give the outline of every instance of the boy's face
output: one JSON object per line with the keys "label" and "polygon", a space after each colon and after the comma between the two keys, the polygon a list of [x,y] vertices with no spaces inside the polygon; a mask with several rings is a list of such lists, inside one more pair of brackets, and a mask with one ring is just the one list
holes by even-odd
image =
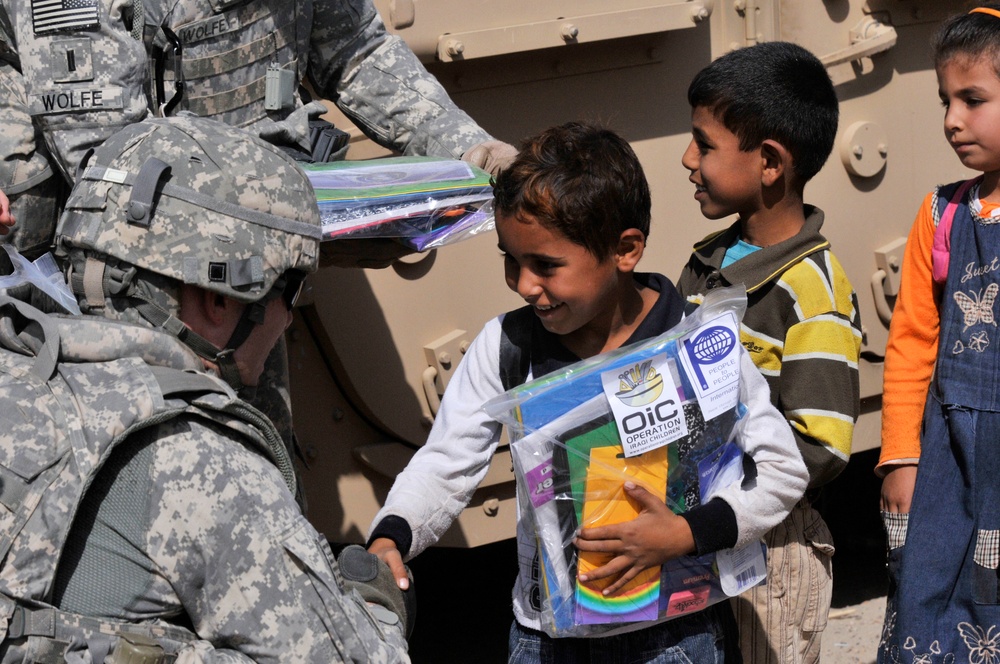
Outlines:
{"label": "boy's face", "polygon": [[741,151],[738,137],[727,128],[710,108],[699,106],[692,110],[692,139],[682,158],[682,165],[692,173],[688,179],[696,185],[695,199],[699,202],[703,215],[710,219],[717,219],[734,214],[746,217],[753,213],[760,205],[762,186],[762,161],[758,151]]}
{"label": "boy's face", "polygon": [[612,316],[618,304],[619,275],[614,254],[601,262],[584,247],[571,241],[557,231],[548,228],[529,215],[514,217],[497,214],[496,223],[500,249],[504,254],[504,266],[507,285],[533,307],[535,313],[549,332],[563,336],[580,333]]}

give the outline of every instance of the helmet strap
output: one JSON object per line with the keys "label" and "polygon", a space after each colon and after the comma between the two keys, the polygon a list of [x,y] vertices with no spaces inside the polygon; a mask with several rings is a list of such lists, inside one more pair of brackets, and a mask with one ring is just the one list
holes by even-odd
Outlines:
{"label": "helmet strap", "polygon": [[254,388],[243,385],[242,380],[240,376],[238,367],[233,356],[235,349],[226,349],[218,352],[214,358],[206,358],[213,362],[217,365],[220,377],[234,389],[242,395],[249,390],[254,390]]}
{"label": "helmet strap", "polygon": [[264,321],[266,313],[266,303],[262,302],[252,302],[247,304],[242,313],[241,317],[233,331],[225,347],[228,350],[234,350],[240,347],[246,340],[257,325],[261,325]]}
{"label": "helmet strap", "polygon": [[[245,340],[256,323],[252,321],[245,322],[248,318],[247,312],[255,303],[247,306],[225,349],[220,349],[203,337],[192,330],[179,319],[166,311],[158,305],[147,300],[138,293],[131,293],[129,296],[140,301],[135,308],[140,315],[155,327],[175,337],[202,358],[217,365],[221,379],[244,396],[249,387],[243,384],[234,356],[235,351]],[[239,342],[233,345],[234,339]],[[242,339],[237,338],[238,332]],[[246,328],[245,332],[240,328]]]}
{"label": "helmet strap", "polygon": [[221,378],[240,393],[241,397],[248,400],[253,398],[256,390],[255,386],[247,386],[242,383],[234,357],[235,350],[239,348],[251,334],[254,328],[264,322],[266,311],[266,301],[248,303],[245,307],[242,314],[227,343],[226,348],[217,354],[215,361],[219,368]]}
{"label": "helmet strap", "polygon": [[[247,340],[256,326],[264,322],[268,303],[272,297],[266,297],[259,301],[247,303],[224,348],[219,348],[202,336],[192,330],[178,318],[148,297],[133,279],[136,273],[134,266],[111,270],[103,258],[88,255],[82,276],[72,275],[70,281],[75,293],[84,295],[86,302],[93,308],[104,307],[105,297],[127,297],[137,303],[132,307],[141,317],[153,326],[178,339],[200,357],[217,365],[221,378],[245,398],[250,398],[255,388],[243,385],[234,356],[235,351]],[[281,296],[281,290],[271,291]]]}
{"label": "helmet strap", "polygon": [[234,356],[235,351],[248,339],[254,328],[264,322],[266,311],[266,301],[247,303],[224,349],[220,349],[192,330],[179,319],[163,310],[160,306],[145,299],[136,292],[130,295],[142,301],[135,309],[150,323],[176,337],[201,357],[217,365],[220,377],[245,399],[252,398],[256,388],[243,384]]}

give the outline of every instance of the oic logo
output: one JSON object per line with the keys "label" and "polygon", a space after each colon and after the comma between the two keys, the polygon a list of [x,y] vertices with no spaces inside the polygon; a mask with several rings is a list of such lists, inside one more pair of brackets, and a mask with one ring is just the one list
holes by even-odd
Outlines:
{"label": "oic logo", "polygon": [[663,378],[652,365],[652,360],[647,360],[630,368],[619,374],[619,390],[615,396],[626,405],[637,408],[653,402],[660,396],[663,390]]}
{"label": "oic logo", "polygon": [[731,330],[722,326],[714,326],[705,330],[692,340],[685,340],[685,346],[702,388],[707,391],[708,384],[701,370],[702,366],[719,362],[727,356],[736,345],[735,336]]}

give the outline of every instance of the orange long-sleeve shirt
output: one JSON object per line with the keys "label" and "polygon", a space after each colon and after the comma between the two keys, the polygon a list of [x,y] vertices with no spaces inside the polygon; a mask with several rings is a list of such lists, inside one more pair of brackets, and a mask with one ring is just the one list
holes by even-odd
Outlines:
{"label": "orange long-sleeve shirt", "polygon": [[[902,264],[900,289],[892,315],[884,365],[881,456],[876,471],[882,474],[888,465],[917,463],[920,455],[920,430],[924,407],[936,360],[940,328],[940,303],[941,287],[933,284],[931,250],[936,227],[932,210],[933,194],[928,194],[924,200],[909,234]],[[980,201],[982,216],[992,216],[1000,205],[986,201]]]}

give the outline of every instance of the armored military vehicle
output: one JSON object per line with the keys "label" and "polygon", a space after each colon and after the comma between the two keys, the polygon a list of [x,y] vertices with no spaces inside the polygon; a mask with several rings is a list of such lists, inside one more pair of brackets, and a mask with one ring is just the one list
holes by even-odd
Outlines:
{"label": "armored military vehicle", "polygon": [[[763,41],[789,40],[808,48],[826,63],[841,102],[841,123],[833,156],[806,189],[806,200],[827,212],[824,231],[858,292],[865,335],[860,369],[862,414],[854,437],[855,452],[879,446],[882,362],[905,239],[921,199],[934,185],[968,176],[942,137],[942,113],[928,44],[933,31],[947,15],[968,8],[957,0],[475,0],[375,0],[389,29],[404,38],[466,111],[495,136],[513,143],[548,126],[576,119],[599,121],[619,131],[632,143],[647,172],[653,192],[653,226],[643,267],[676,278],[695,241],[730,222],[703,219],[680,158],[689,141],[690,115],[685,92],[695,72],[726,51]],[[489,318],[522,304],[505,286],[494,233],[488,233],[457,244],[408,256],[383,270],[328,268],[310,278],[308,295],[290,331],[289,346],[296,427],[308,467],[305,472],[310,518],[332,542],[360,542],[397,473],[425,440],[446,385],[471,340]],[[469,548],[514,536],[514,485],[509,451],[502,445],[472,502],[441,544]],[[349,159],[385,155],[340,116],[330,115],[334,123],[353,132]]]}

